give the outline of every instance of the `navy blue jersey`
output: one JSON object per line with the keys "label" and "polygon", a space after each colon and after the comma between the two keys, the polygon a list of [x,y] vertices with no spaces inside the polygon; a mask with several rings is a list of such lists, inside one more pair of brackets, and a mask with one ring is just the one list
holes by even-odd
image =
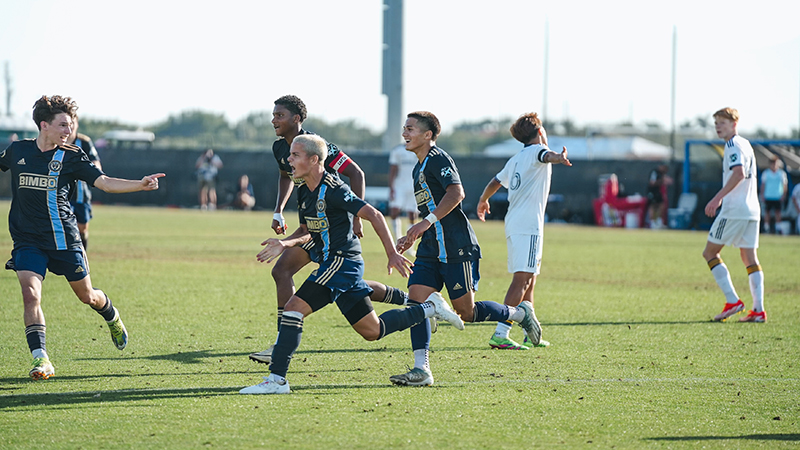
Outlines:
{"label": "navy blue jersey", "polygon": [[67,144],[45,152],[39,149],[34,139],[13,142],[0,156],[0,170],[11,171],[13,197],[9,214],[9,230],[16,247],[22,245],[31,245],[44,250],[82,249],[82,245],[75,217],[68,201],[69,195],[78,180],[83,180],[93,186],[96,179],[103,174],[78,147]]}
{"label": "navy blue jersey", "polygon": [[[439,220],[423,233],[421,240],[416,253],[416,258],[434,258],[444,263],[456,263],[480,258],[480,250],[476,236],[470,224],[459,203],[449,214]],[[413,170],[413,178],[416,202],[420,217],[424,218],[435,209],[445,194],[448,186],[452,184],[461,184],[460,177],[455,164],[448,154],[434,145],[423,161],[417,163]]]}
{"label": "navy blue jersey", "polygon": [[[325,170],[331,173],[336,174],[341,173],[351,162],[350,158],[343,152],[338,149],[335,144],[328,143],[328,154],[324,166]],[[290,146],[284,138],[280,138],[273,143],[273,154],[278,164],[280,170],[287,172],[291,177],[292,169],[288,161],[290,154]],[[313,135],[314,133],[301,129],[299,135],[309,134]],[[292,178],[296,187],[302,183],[302,180]]]}
{"label": "navy blue jersey", "polygon": [[[75,146],[79,146],[93,164],[100,161],[99,155],[91,139],[87,136],[79,133],[74,144]],[[82,181],[78,181],[76,188],[70,199],[71,202],[76,204],[87,203],[91,202],[92,195],[91,190],[86,182]]]}
{"label": "navy blue jersey", "polygon": [[298,188],[299,223],[306,225],[313,239],[315,248],[319,250],[324,261],[336,256],[351,259],[360,259],[361,251],[360,241],[353,232],[352,218],[367,203],[352,192],[347,184],[333,174],[326,171],[319,186],[312,192],[304,182]]}

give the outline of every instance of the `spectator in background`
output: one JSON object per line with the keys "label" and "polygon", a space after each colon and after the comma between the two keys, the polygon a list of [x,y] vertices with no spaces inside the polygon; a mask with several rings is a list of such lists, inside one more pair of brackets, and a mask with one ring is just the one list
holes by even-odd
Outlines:
{"label": "spectator in background", "polygon": [[414,195],[412,173],[415,166],[419,162],[415,154],[406,150],[404,145],[398,145],[390,151],[389,160],[390,167],[389,174],[389,186],[390,192],[389,196],[390,216],[392,220],[392,226],[395,240],[406,233],[402,228],[400,215],[405,211],[409,221],[409,225],[413,225],[416,220],[416,200]]}
{"label": "spectator in background", "polygon": [[648,209],[650,228],[655,229],[665,228],[664,217],[667,205],[667,187],[672,184],[672,178],[667,175],[669,168],[667,164],[661,164],[650,172],[647,189]]}
{"label": "spectator in background", "polygon": [[238,187],[233,203],[233,207],[247,211],[252,210],[256,202],[253,191],[252,185],[250,184],[248,175],[244,174],[239,178]]}
{"label": "spectator in background", "polygon": [[215,185],[218,172],[223,166],[221,159],[214,153],[213,149],[208,149],[197,160],[196,165],[198,181],[199,197],[200,206],[202,210],[212,210],[216,209],[217,203],[217,198]]}
{"label": "spectator in background", "polygon": [[[89,185],[84,181],[78,180],[74,190],[70,197],[70,204],[77,220],[78,227],[84,250],[88,250],[88,234],[89,222],[92,217],[92,207],[91,203],[92,195]],[[68,142],[82,149],[89,159],[98,169],[102,170],[99,155],[91,139],[87,136],[78,132],[79,124],[77,114],[74,118],[74,127],[70,135]]]}
{"label": "spectator in background", "polygon": [[795,233],[800,234],[800,182],[794,186],[791,196],[791,206],[793,207],[796,217],[795,215],[796,220]]}
{"label": "spectator in background", "polygon": [[[763,212],[763,225],[766,232],[776,233],[782,219],[781,214],[782,207],[788,192],[788,178],[785,171],[782,170],[782,161],[773,155],[770,159],[769,168],[764,170],[761,175],[761,200],[764,205]],[[770,227],[771,212],[774,213],[775,221],[775,225]]]}

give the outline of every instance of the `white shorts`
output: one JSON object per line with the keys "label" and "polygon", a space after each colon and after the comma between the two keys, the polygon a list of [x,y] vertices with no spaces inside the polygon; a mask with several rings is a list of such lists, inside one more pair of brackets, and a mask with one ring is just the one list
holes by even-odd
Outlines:
{"label": "white shorts", "polygon": [[728,219],[717,215],[710,229],[708,241],[715,244],[727,245],[739,248],[758,248],[759,240],[759,220],[737,219]]}
{"label": "white shorts", "polygon": [[508,265],[508,270],[510,273],[523,272],[538,275],[540,272],[543,242],[542,235],[512,235],[507,237]]}
{"label": "white shorts", "polygon": [[417,208],[415,196],[413,190],[413,185],[409,182],[404,183],[396,183],[394,190],[395,195],[393,199],[390,200],[389,204],[390,208],[396,208],[402,212],[406,212],[411,211],[416,212]]}

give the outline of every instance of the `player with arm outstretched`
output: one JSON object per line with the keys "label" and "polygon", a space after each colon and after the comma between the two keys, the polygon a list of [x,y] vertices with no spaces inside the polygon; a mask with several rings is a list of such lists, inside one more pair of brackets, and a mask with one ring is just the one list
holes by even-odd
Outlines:
{"label": "player with arm outstretched", "polygon": [[[505,218],[505,230],[508,254],[508,271],[514,275],[503,302],[509,306],[519,306],[523,301],[529,303],[532,311],[534,307],[534,289],[541,265],[543,245],[544,217],[550,189],[553,164],[572,165],[567,156],[566,146],[560,154],[548,149],[545,129],[536,112],[521,115],[510,129],[512,136],[524,145],[523,149],[508,161],[502,170],[487,184],[477,206],[477,216],[482,222],[490,211],[489,199],[501,186],[508,189],[509,208]],[[489,343],[492,348],[520,350],[526,350],[533,346],[546,347],[550,344],[542,338],[537,345],[526,335],[522,345],[510,339],[511,321],[500,321]]]}
{"label": "player with arm outstretched", "polygon": [[411,262],[396,251],[383,215],[373,207],[356,196],[345,183],[325,170],[323,166],[327,151],[325,140],[317,136],[301,136],[294,139],[289,160],[295,177],[304,180],[298,188],[300,227],[290,236],[282,240],[269,239],[263,243],[266,247],[257,255],[260,261],[271,262],[287,250],[312,241],[320,251],[319,268],[312,272],[301,287],[290,299],[285,308],[278,339],[272,353],[269,376],[261,383],[241,390],[241,394],[282,394],[290,392],[289,384],[285,379],[292,356],[300,344],[304,318],[334,302],[356,332],[367,340],[378,340],[391,333],[402,330],[435,316],[463,330],[463,323],[444,301],[431,300],[427,303],[388,311],[378,316],[375,312],[369,297],[372,290],[362,278],[364,269],[360,242],[351,229],[353,217],[358,216],[368,220],[380,238],[387,256],[389,274],[395,268],[406,278],[411,271]]}
{"label": "player with arm outstretched", "polygon": [[0,170],[10,171],[13,197],[9,214],[9,229],[14,245],[11,258],[6,264],[7,269],[16,271],[23,298],[26,339],[33,358],[33,366],[28,375],[35,380],[48,378],[54,375],[54,369],[46,350],[46,324],[41,304],[43,279],[48,271],[65,277],[78,298],[100,314],[108,325],[113,343],[120,351],[127,345],[128,334],[117,310],[104,292],[93,287],[90,277],[88,261],[81,241],[76,219],[69,204],[69,196],[79,179],[108,193],[120,193],[156,190],[162,173],[146,176],[140,180],[129,180],[109,177],[93,164],[80,148],[67,143],[73,127],[77,104],[70,98],[56,95],[51,97],[43,96],[33,106],[33,119],[39,129],[38,138],[13,142],[0,156]]}

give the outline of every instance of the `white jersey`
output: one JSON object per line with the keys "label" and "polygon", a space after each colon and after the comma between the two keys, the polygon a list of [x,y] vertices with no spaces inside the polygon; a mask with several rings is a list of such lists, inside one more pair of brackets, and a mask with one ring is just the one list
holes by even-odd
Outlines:
{"label": "white jersey", "polygon": [[737,166],[743,166],[745,178],[730,192],[723,198],[721,210],[719,216],[730,219],[737,219],[760,220],[761,211],[757,191],[757,170],[754,152],[750,142],[738,135],[734,135],[725,145],[723,160],[723,186],[727,183],[732,174],[732,169]]}
{"label": "white jersey", "polygon": [[503,187],[507,188],[509,205],[505,220],[506,237],[519,234],[534,235],[541,235],[543,231],[545,210],[550,189],[552,168],[550,164],[544,162],[545,154],[551,151],[546,145],[533,144],[523,148],[518,154],[509,159],[504,168],[495,177]]}
{"label": "white jersey", "polygon": [[398,168],[398,173],[394,180],[395,187],[393,188],[398,189],[398,184],[401,183],[408,186],[409,189],[413,190],[413,170],[415,166],[419,161],[415,153],[407,150],[404,145],[399,145],[390,150],[389,161],[389,165],[396,165]]}

